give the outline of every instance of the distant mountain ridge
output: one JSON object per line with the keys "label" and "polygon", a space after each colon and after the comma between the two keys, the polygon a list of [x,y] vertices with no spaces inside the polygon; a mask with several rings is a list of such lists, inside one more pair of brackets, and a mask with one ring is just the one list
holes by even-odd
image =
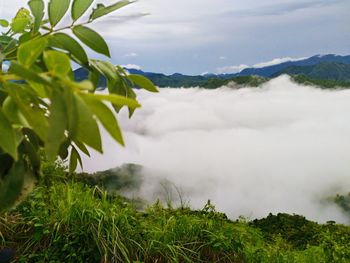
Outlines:
{"label": "distant mountain ridge", "polygon": [[282,74],[295,75],[303,75],[312,78],[317,79],[321,79],[341,81],[350,82],[350,64],[337,63],[333,62],[322,62],[315,65],[307,66],[291,66],[284,69],[272,75],[271,77],[275,77]]}
{"label": "distant mountain ridge", "polygon": [[[208,88],[216,88],[225,85],[231,81],[241,84],[253,85],[262,83],[266,79],[278,76],[282,74],[287,74],[293,76],[304,76],[304,78],[297,78],[301,81],[303,79],[310,83],[314,83],[318,85],[322,85],[322,80],[329,81],[324,85],[327,87],[337,86],[340,81],[339,86],[345,87],[350,86],[350,55],[344,56],[330,54],[328,55],[317,55],[306,59],[295,61],[289,61],[275,65],[258,68],[247,68],[238,73],[230,74],[220,74],[218,75],[212,74],[191,76],[178,73],[167,75],[160,73],[146,72],[136,69],[125,69],[132,74],[139,74],[147,77],[156,85],[160,87],[191,87],[198,86]],[[88,78],[86,69],[78,68],[74,73],[77,80],[83,80]],[[106,87],[106,79],[100,78],[100,87]],[[260,78],[251,77],[256,76]]]}
{"label": "distant mountain ridge", "polygon": [[334,54],[330,54],[326,55],[318,55],[302,60],[294,61],[290,61],[282,63],[275,65],[259,68],[247,68],[236,74],[242,76],[255,75],[263,77],[270,77],[275,74],[289,67],[294,66],[311,66],[324,62],[330,62],[346,64],[350,64],[350,55],[346,56],[335,55]]}

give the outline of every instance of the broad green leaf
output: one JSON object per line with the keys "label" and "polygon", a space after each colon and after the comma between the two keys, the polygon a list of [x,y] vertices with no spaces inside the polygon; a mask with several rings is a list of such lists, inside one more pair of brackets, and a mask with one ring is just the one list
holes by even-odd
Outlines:
{"label": "broad green leaf", "polygon": [[42,37],[35,40],[29,41],[21,45],[18,49],[17,55],[18,61],[21,64],[26,67],[30,67],[43,52],[46,47],[47,43],[47,39]]}
{"label": "broad green leaf", "polygon": [[[136,95],[133,90],[130,86],[125,80],[123,76],[121,78],[115,81],[116,80],[108,80],[107,82],[108,90],[110,94],[114,94],[130,99],[135,99]],[[118,113],[124,105],[120,105],[114,104],[113,105],[114,110]],[[128,107],[129,109],[129,117],[131,117],[135,110],[135,107],[130,106],[132,107]]]}
{"label": "broad green leaf", "polygon": [[19,38],[19,44],[22,44],[29,41],[33,39],[33,34],[30,32],[25,32],[27,33],[23,33]]}
{"label": "broad green leaf", "polygon": [[72,17],[74,21],[75,21],[81,17],[87,10],[90,7],[93,2],[93,0],[74,0],[72,6]]}
{"label": "broad green leaf", "polygon": [[83,143],[84,143],[96,150],[102,153],[102,145],[99,128],[96,121],[93,117],[92,113],[82,98],[78,95],[74,94],[74,98],[76,102],[78,115],[78,122],[77,139]]}
{"label": "broad green leaf", "polygon": [[41,25],[42,20],[44,16],[44,1],[42,0],[32,0],[28,2],[28,4],[35,19],[34,26],[34,31],[38,31]]}
{"label": "broad green leaf", "polygon": [[48,87],[46,85],[42,84],[27,80],[27,81],[30,86],[36,93],[40,98],[47,98],[47,93],[48,95],[47,91]]}
{"label": "broad green leaf", "polygon": [[106,42],[105,41],[98,33],[91,29],[87,27],[83,26],[79,25],[81,26],[77,26],[73,27],[73,32],[77,38],[79,38],[83,43],[96,52],[107,56],[110,57],[110,54],[109,49]]}
{"label": "broad green leaf", "polygon": [[23,99],[26,95],[20,85],[13,83],[6,83],[6,90],[17,105],[24,117],[31,127],[36,133],[40,138],[41,140],[45,141],[47,136],[47,132],[48,126],[47,120],[43,111],[37,107],[34,107],[27,103],[27,101]]}
{"label": "broad green leaf", "polygon": [[74,141],[74,142],[79,149],[79,150],[85,154],[90,157],[90,154],[88,150],[84,144],[77,140]]}
{"label": "broad green leaf", "polygon": [[79,162],[80,165],[82,169],[83,167],[83,166],[81,158],[79,153],[73,145],[72,147],[70,156],[69,169],[70,173],[72,173],[76,170],[78,162]]}
{"label": "broad green leaf", "polygon": [[64,89],[64,98],[66,105],[67,109],[68,125],[68,134],[71,139],[75,140],[77,135],[78,125],[78,112],[75,97],[74,99],[73,91],[68,87]]}
{"label": "broad green leaf", "polygon": [[80,94],[84,97],[93,98],[97,99],[101,101],[106,101],[110,102],[114,105],[119,106],[127,106],[133,108],[138,108],[142,106],[134,99],[127,98],[123,96],[112,94]]}
{"label": "broad green leaf", "polygon": [[92,96],[83,96],[84,99],[90,109],[97,117],[100,121],[101,123],[104,127],[115,140],[119,143],[124,146],[124,142],[121,131],[116,118],[114,114],[112,112],[104,103],[97,99]]}
{"label": "broad green leaf", "polygon": [[133,74],[132,74],[127,77],[137,86],[151,92],[158,92],[157,88],[154,85],[150,80],[145,77],[141,75]]}
{"label": "broad green leaf", "polygon": [[[7,173],[3,178],[0,178],[0,213],[14,206],[20,202],[24,200],[25,197],[31,192],[35,185],[36,180],[32,173],[28,168],[28,166],[22,159],[12,165],[11,169]],[[0,163],[3,164],[2,158],[0,156]]]}
{"label": "broad green leaf", "polygon": [[21,193],[24,184],[25,168],[24,162],[20,161],[15,163],[8,172],[5,177],[1,178],[0,176],[0,213],[13,206],[16,202]]}
{"label": "broad green leaf", "polygon": [[41,157],[35,146],[32,143],[25,139],[23,142],[25,149],[25,153],[26,153],[28,157],[34,172],[37,177],[40,175],[41,159]]}
{"label": "broad green leaf", "polygon": [[67,125],[67,118],[66,105],[63,99],[62,94],[58,92],[54,92],[51,100],[49,121],[49,125],[48,129],[47,138],[45,142],[45,150],[49,160],[54,161],[59,151],[60,146],[63,141],[65,137],[64,133],[66,129]]}
{"label": "broad green leaf", "polygon": [[0,19],[0,25],[1,27],[5,27],[5,28],[9,26],[9,22],[8,21],[4,19]]}
{"label": "broad green leaf", "polygon": [[8,96],[3,103],[3,112],[6,116],[7,118],[12,124],[21,125],[25,127],[29,127],[29,125],[26,120],[21,113],[17,105],[14,101],[10,96]]}
{"label": "broad green leaf", "polygon": [[17,158],[17,148],[16,144],[15,133],[10,122],[7,118],[5,114],[3,112],[1,108],[0,109],[0,148],[2,148],[5,152],[9,154],[16,160]]}
{"label": "broad green leaf", "polygon": [[0,45],[8,45],[11,41],[15,40],[11,37],[7,36],[3,35],[4,36],[0,36]]}
{"label": "broad green leaf", "polygon": [[87,64],[88,63],[88,59],[87,55],[85,51],[82,47],[75,39],[64,33],[56,33],[50,37],[50,44],[56,47],[67,51],[79,61],[83,64]]}
{"label": "broad green leaf", "polygon": [[50,0],[48,7],[49,20],[52,27],[56,26],[60,21],[66,13],[68,9],[70,4],[70,0]]}
{"label": "broad green leaf", "polygon": [[11,28],[13,32],[18,33],[23,33],[27,27],[30,21],[30,18],[23,17],[25,18],[18,18],[14,19],[12,23],[11,24]]}
{"label": "broad green leaf", "polygon": [[52,50],[48,51],[44,51],[44,59],[47,69],[48,67],[49,72],[55,76],[64,76],[68,74],[71,70],[71,66],[69,57],[65,54],[61,52]]}
{"label": "broad green leaf", "polygon": [[99,71],[94,68],[92,68],[89,72],[89,77],[88,75],[89,81],[93,84],[94,90],[92,91],[96,91],[95,90],[99,85],[100,79],[100,75]]}
{"label": "broad green leaf", "polygon": [[115,80],[119,78],[118,72],[117,71],[113,64],[109,63],[111,62],[96,60],[91,60],[90,62],[91,66],[103,75],[108,79],[111,80]]}
{"label": "broad green leaf", "polygon": [[[5,53],[7,53],[7,57],[11,57],[17,55],[15,54],[16,50],[18,41],[15,39],[10,37],[4,36],[0,36],[0,46],[1,44],[3,47],[2,52]],[[6,43],[1,43],[3,41],[9,41]]]}
{"label": "broad green leaf", "polygon": [[134,1],[123,0],[111,5],[107,6],[106,6],[102,4],[98,4],[96,8],[95,8],[90,16],[90,20],[94,20],[98,18],[106,15],[121,8],[134,2]]}
{"label": "broad green leaf", "polygon": [[21,65],[16,62],[12,61],[11,64],[9,71],[9,72],[18,76],[19,77],[23,78],[24,80],[36,82],[42,84],[47,85],[51,84],[44,78],[43,78],[38,74],[29,69],[28,69]]}
{"label": "broad green leaf", "polygon": [[84,80],[80,82],[78,82],[67,80],[61,80],[64,81],[64,84],[78,91],[84,90],[93,91],[94,89],[94,87],[92,83],[88,80]]}
{"label": "broad green leaf", "polygon": [[62,143],[61,142],[60,148],[58,153],[59,157],[63,160],[66,160],[69,154],[68,149],[69,148],[71,144],[71,140],[67,139]]}
{"label": "broad green leaf", "polygon": [[32,20],[31,19],[29,10],[25,9],[26,8],[21,8],[17,13],[15,17],[15,19],[14,17],[11,24],[11,28],[14,33],[23,33],[25,30],[30,24]]}

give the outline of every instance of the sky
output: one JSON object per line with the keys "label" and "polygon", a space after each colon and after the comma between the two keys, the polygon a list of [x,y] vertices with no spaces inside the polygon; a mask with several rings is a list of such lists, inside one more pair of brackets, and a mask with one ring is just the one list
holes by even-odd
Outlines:
{"label": "sky", "polygon": [[[103,130],[104,155],[93,152],[91,158],[84,156],[84,169],[89,172],[105,170],[127,163],[135,163],[143,166],[143,185],[128,195],[155,202],[158,197],[162,198],[176,186],[185,202],[194,208],[201,209],[209,198],[219,211],[224,212],[234,220],[241,215],[252,219],[280,212],[301,214],[312,220],[323,222],[330,220],[350,224],[350,218],[343,215],[339,208],[327,200],[337,194],[348,194],[350,187],[350,142],[349,137],[350,131],[349,110],[350,90],[328,90],[296,84],[287,76],[281,76],[264,84],[259,88],[248,88],[234,89],[234,85],[213,90],[199,88],[181,89],[166,88],[155,94],[140,90],[136,91],[142,108],[137,110],[130,120],[125,109],[117,116],[123,132],[126,148],[119,147]],[[163,188],[165,181],[169,187]],[[176,202],[177,194],[172,196]]]}
{"label": "sky", "polygon": [[[220,73],[236,72],[245,67],[272,61],[283,61],[287,58],[297,59],[318,54],[327,54],[331,53],[341,55],[350,54],[350,17],[348,13],[350,9],[350,1],[346,0],[266,0],[262,1],[248,0],[139,0],[95,24],[93,27],[106,38],[111,48],[113,63],[124,65],[130,64],[138,66],[147,71],[161,72],[169,74],[177,72],[189,74],[201,74],[205,72]],[[20,7],[26,5],[27,0],[0,0],[0,17],[8,18]],[[111,0],[99,1],[106,4],[115,2]]]}

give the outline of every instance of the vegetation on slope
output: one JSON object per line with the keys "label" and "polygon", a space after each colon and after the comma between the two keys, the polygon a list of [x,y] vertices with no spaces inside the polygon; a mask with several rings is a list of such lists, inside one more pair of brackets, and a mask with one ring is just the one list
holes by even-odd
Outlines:
{"label": "vegetation on slope", "polygon": [[295,66],[289,67],[271,76],[274,77],[278,76],[282,74],[287,74],[292,76],[297,75],[302,75],[308,77],[312,79],[325,80],[329,80],[341,82],[350,82],[350,65],[346,64],[331,62],[323,62],[318,64],[309,66]]}
{"label": "vegetation on slope", "polygon": [[67,174],[62,166],[45,165],[44,170],[46,181],[35,190],[26,201],[0,219],[0,246],[15,248],[17,252],[16,260],[20,262],[318,262],[349,262],[350,258],[350,227],[331,223],[324,225],[311,222],[300,216],[281,214],[250,222],[243,220],[231,221],[223,214],[215,211],[215,208],[209,201],[202,210],[194,211],[186,207],[174,209],[164,207],[158,202],[142,211],[136,209],[130,201],[115,195],[111,196],[96,187],[92,187],[73,178],[67,179]]}

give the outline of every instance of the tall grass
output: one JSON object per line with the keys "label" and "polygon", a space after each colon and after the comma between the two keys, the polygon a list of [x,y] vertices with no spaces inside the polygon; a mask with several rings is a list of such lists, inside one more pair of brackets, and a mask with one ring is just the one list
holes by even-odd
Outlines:
{"label": "tall grass", "polygon": [[[224,214],[217,212],[209,202],[202,211],[194,211],[185,207],[174,209],[164,208],[159,201],[144,211],[137,210],[132,203],[118,196],[111,197],[97,187],[91,187],[73,180],[54,179],[48,187],[38,187],[28,200],[0,219],[0,241],[2,246],[15,248],[17,252],[17,261],[22,262],[183,262],[350,262],[350,250],[347,246],[350,239],[350,227],[340,226],[319,226],[317,240],[301,249],[286,241],[286,237],[276,234],[266,237],[266,229],[255,227],[243,220],[229,221]],[[50,170],[50,173],[57,173],[55,178],[62,178],[63,170]]]}

